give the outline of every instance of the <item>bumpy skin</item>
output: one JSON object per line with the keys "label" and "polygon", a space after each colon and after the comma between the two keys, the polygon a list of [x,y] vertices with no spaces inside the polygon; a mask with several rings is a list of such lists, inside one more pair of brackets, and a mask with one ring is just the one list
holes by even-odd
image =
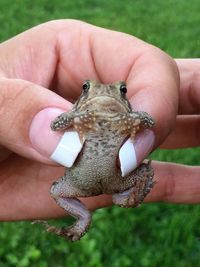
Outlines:
{"label": "bumpy skin", "polygon": [[85,142],[81,153],[73,166],[65,171],[65,175],[52,185],[51,190],[51,194],[59,206],[63,208],[69,214],[77,219],[74,225],[68,228],[63,228],[59,229],[44,222],[47,230],[61,236],[73,241],[79,240],[85,233],[89,226],[91,219],[91,214],[84,205],[76,197],[82,197],[95,196],[101,194],[112,194],[114,204],[124,207],[134,207],[142,202],[153,186],[153,171],[150,162],[142,163],[136,170],[124,177],[122,177],[120,169],[117,165],[118,155],[119,150],[127,136],[131,136],[133,141],[136,132],[144,128],[152,127],[154,123],[153,119],[145,112],[133,112],[129,103],[126,97],[126,86],[124,82],[107,85],[92,81],[86,81],[83,86],[83,93],[75,104],[71,112],[63,113],[54,120],[51,125],[52,130],[64,130],[72,127],[78,131],[81,140],[85,137]]}

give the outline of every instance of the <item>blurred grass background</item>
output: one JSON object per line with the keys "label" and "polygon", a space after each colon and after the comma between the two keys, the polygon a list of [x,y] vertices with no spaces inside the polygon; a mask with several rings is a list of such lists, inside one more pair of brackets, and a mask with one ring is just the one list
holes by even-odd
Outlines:
{"label": "blurred grass background", "polygon": [[[73,244],[43,232],[41,227],[35,225],[31,226],[29,222],[5,223],[0,223],[0,267],[44,267],[63,266],[76,267],[80,266],[95,267],[111,266],[116,267],[130,266],[147,267],[158,266],[169,267],[173,266],[180,267],[200,267],[200,206],[160,204],[146,204],[135,210],[112,207],[95,211],[93,217],[93,222],[89,232],[81,241]],[[99,26],[129,33],[136,36],[161,48],[174,57],[200,57],[200,0],[181,0],[177,1],[171,0],[164,1],[160,0],[78,0],[74,1],[68,0],[28,0],[22,1],[0,0],[0,40],[3,41],[33,26],[52,19],[67,18],[80,19]],[[195,165],[199,165],[199,155],[200,149],[193,149],[169,151],[160,150],[153,153],[152,158],[159,160],[171,161]],[[64,218],[61,223],[67,223]]]}

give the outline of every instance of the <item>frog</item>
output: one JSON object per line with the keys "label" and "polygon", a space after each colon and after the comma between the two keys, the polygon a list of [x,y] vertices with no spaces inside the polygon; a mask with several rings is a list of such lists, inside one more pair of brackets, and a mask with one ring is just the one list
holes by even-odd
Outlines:
{"label": "frog", "polygon": [[63,176],[53,183],[50,190],[50,194],[59,206],[67,212],[65,213],[75,218],[75,223],[68,227],[62,227],[60,228],[50,225],[45,221],[39,221],[44,224],[47,231],[72,241],[78,241],[87,231],[91,222],[91,213],[79,198],[97,196],[103,194],[107,194],[112,195],[112,200],[114,204],[125,208],[136,207],[143,202],[144,199],[154,186],[154,172],[150,160],[145,160],[135,169],[123,177],[119,165],[119,151],[127,138],[134,142],[136,134],[144,129],[153,127],[155,123],[153,118],[149,114],[144,111],[133,111],[127,96],[127,86],[124,81],[120,81],[109,84],[104,84],[94,80],[86,80],[82,86],[82,93],[76,102],[75,102],[71,111],[62,113],[52,121],[50,126],[53,131],[65,131],[72,129],[76,131],[80,139],[84,144],[82,149],[72,167],[66,168]]}

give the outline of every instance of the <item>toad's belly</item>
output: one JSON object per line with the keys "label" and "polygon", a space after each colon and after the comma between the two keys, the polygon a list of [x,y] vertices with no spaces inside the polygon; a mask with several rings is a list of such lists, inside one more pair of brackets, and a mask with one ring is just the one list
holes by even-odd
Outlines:
{"label": "toad's belly", "polygon": [[118,156],[119,150],[124,141],[126,137],[121,134],[120,135],[116,132],[108,135],[109,137],[105,135],[101,136],[95,135],[88,136],[81,153],[72,168],[66,170],[65,177],[77,188],[78,188],[84,192],[86,196],[92,195],[96,195],[104,193],[109,194],[119,191],[118,186],[122,178],[121,173],[118,162]]}

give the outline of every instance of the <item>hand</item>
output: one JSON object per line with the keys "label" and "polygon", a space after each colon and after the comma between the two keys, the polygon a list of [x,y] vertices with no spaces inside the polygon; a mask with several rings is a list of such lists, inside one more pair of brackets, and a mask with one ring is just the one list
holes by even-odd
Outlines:
{"label": "hand", "polygon": [[[177,59],[176,62],[178,66],[180,74],[180,91],[178,115],[176,121],[175,127],[161,147],[170,149],[181,148],[190,148],[199,146],[200,142],[200,116],[198,115],[200,111],[200,59]],[[163,201],[175,203],[187,203],[189,204],[200,203],[200,167],[183,165],[170,163],[161,163],[155,162],[154,167],[156,171],[156,178],[159,182],[152,191],[152,192],[146,199],[146,201]]]}
{"label": "hand", "polygon": [[[126,80],[129,89],[128,96],[134,109],[148,112],[156,120],[155,135],[151,134],[151,142],[155,147],[162,143],[174,125],[178,104],[179,76],[175,62],[162,51],[130,35],[103,29],[82,22],[70,20],[61,20],[46,23],[25,32],[5,42],[0,45],[0,138],[0,220],[13,220],[57,217],[65,215],[64,211],[58,207],[49,194],[49,189],[53,181],[57,180],[63,173],[63,168],[55,166],[49,158],[60,139],[61,135],[56,132],[52,132],[49,126],[51,121],[62,112],[71,110],[72,103],[79,95],[82,82],[86,79],[95,79],[105,83],[110,83],[117,80]],[[84,200],[90,208],[94,208],[110,204],[110,196],[101,196]],[[155,200],[166,190],[163,186],[163,174],[156,170],[156,175],[160,180],[150,199]],[[143,146],[138,151],[138,157],[141,161],[149,151]]]}

